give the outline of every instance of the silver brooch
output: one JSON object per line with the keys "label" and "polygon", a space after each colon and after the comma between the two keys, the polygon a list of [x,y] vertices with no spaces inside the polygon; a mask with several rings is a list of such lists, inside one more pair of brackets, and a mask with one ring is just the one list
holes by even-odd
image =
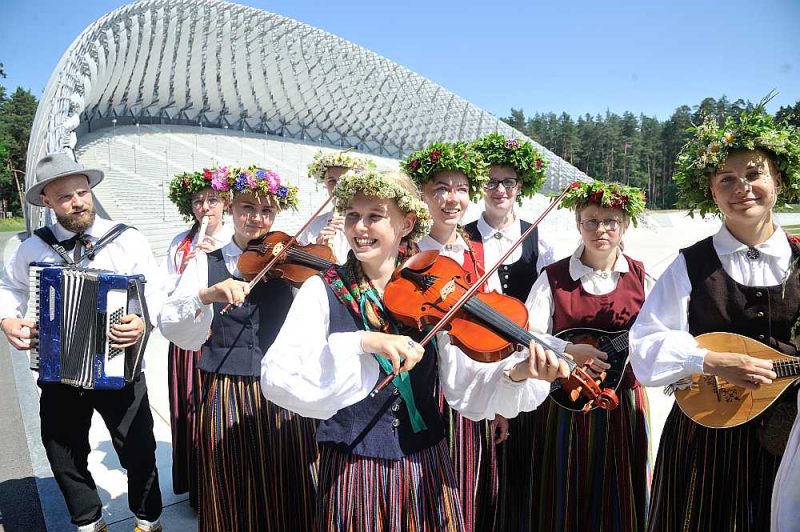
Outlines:
{"label": "silver brooch", "polygon": [[502,239],[503,236],[501,232],[497,232],[492,236],[496,239]]}
{"label": "silver brooch", "polygon": [[761,255],[760,251],[753,247],[748,247],[747,251],[746,252],[746,257],[750,260],[755,260],[759,259]]}

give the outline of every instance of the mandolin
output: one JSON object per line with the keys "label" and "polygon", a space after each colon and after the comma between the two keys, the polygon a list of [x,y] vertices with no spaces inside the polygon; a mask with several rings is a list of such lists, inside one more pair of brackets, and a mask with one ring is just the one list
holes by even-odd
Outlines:
{"label": "mandolin", "polygon": [[[608,357],[606,361],[611,367],[604,371],[601,380],[604,388],[609,388],[617,391],[622,381],[629,357],[628,344],[628,330],[611,332],[592,328],[572,328],[561,331],[555,336],[563,340],[576,344],[589,344],[606,353]],[[561,388],[550,391],[550,398],[561,407],[573,411],[587,412],[595,409],[598,405],[591,403],[586,397],[576,394],[567,392]]]}
{"label": "mandolin", "polygon": [[700,335],[696,337],[699,346],[713,351],[740,353],[764,360],[772,361],[773,371],[778,375],[771,385],[761,385],[755,389],[747,389],[732,384],[717,376],[702,374],[695,374],[690,377],[691,383],[687,388],[675,388],[676,400],[683,413],[697,423],[705,427],[718,429],[739,426],[756,418],[768,408],[794,383],[800,378],[800,357],[786,355],[756,340],[733,333],[715,332]]}

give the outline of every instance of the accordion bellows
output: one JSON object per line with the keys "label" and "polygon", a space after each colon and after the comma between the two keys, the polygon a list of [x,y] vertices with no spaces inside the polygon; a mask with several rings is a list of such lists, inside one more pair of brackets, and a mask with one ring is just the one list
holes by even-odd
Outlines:
{"label": "accordion bellows", "polygon": [[31,266],[31,297],[36,299],[32,316],[39,326],[38,358],[32,353],[32,369],[39,369],[39,382],[56,382],[87,389],[121,389],[139,375],[149,334],[149,325],[145,326],[145,333],[136,344],[124,350],[111,347],[107,331],[126,314],[133,313],[141,315],[146,325],[150,323],[144,293],[145,276],[117,274],[100,270],[39,264]]}

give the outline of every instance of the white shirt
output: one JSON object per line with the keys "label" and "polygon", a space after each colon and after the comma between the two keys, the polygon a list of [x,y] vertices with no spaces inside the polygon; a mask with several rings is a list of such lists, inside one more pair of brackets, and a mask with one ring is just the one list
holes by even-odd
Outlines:
{"label": "white shirt", "polygon": [[[529,314],[529,330],[547,342],[562,354],[568,342],[551,335],[554,310],[554,301],[547,272],[545,269],[536,280],[526,301]],[[610,293],[615,289],[622,273],[629,273],[629,265],[622,253],[618,253],[617,258],[611,271],[607,272],[598,271],[582,263],[580,259],[584,251],[584,245],[582,242],[569,258],[569,275],[573,281],[580,280],[583,289],[594,295],[601,295]],[[645,293],[648,294],[653,285],[652,277],[645,275]]]}
{"label": "white shirt", "polygon": [[[174,290],[164,302],[158,320],[158,325],[163,336],[181,348],[196,351],[200,349],[207,339],[214,316],[213,304],[202,304],[199,294],[200,288],[208,288],[208,262],[206,253],[198,253],[189,261]],[[232,239],[221,248],[227,270],[233,277],[241,277],[238,268],[238,260],[243,251]]]}
{"label": "white shirt", "polygon": [[[188,234],[190,230],[186,230],[177,234],[173,239],[170,245],[162,266],[162,271],[165,272],[164,277],[164,289],[167,294],[171,293],[176,287],[181,274],[179,270],[184,255],[177,256],[178,247]],[[231,241],[233,235],[232,224],[225,224],[220,227],[214,235],[206,234],[206,241],[211,240],[213,244],[213,249],[215,250],[220,248],[227,243]],[[192,240],[190,250],[195,249],[198,244],[197,239],[200,233],[196,232]]]}
{"label": "white shirt", "polygon": [[[315,244],[317,239],[321,232],[330,222],[334,214],[332,210],[328,212],[318,215],[300,235],[298,235],[297,240],[301,245]],[[338,264],[345,264],[348,254],[351,248],[347,239],[343,231],[337,231],[331,242],[332,250],[337,260]]]}
{"label": "white shirt", "polygon": [[[161,272],[145,237],[136,229],[127,229],[98,252],[92,261],[86,257],[78,264],[82,267],[105,270],[120,274],[141,274],[145,276],[145,296],[151,321],[155,322],[163,300]],[[39,237],[33,235],[22,243],[6,262],[4,271],[0,277],[0,318],[9,317],[19,318],[25,316],[29,297],[29,267],[32,262],[63,264],[63,259]],[[96,216],[94,223],[85,233],[94,244],[117,223]],[[50,227],[55,237],[61,242],[76,235],[57,224]]]}
{"label": "white shirt", "polygon": [[[797,416],[791,430],[786,448],[776,475],[772,496],[771,519],[771,532],[795,532],[800,522],[800,468],[800,416]],[[800,407],[800,393],[798,399],[798,407]]]}
{"label": "white shirt", "polygon": [[417,243],[419,251],[425,251],[434,250],[439,251],[441,256],[446,256],[454,260],[460,265],[464,266],[464,255],[469,249],[468,245],[461,235],[457,233],[455,242],[451,244],[442,244],[429,235],[423,236]]}
{"label": "white shirt", "polygon": [[[518,218],[508,226],[500,230],[495,229],[486,222],[482,215],[477,221],[477,228],[482,238],[484,267],[488,269],[494,266],[500,258],[521,236],[521,223]],[[556,261],[554,250],[539,234],[537,241],[538,256],[535,271],[540,272],[544,267]],[[503,292],[499,273],[495,272],[487,282],[488,289]],[[519,261],[522,255],[522,243],[512,253],[502,264],[509,265]]]}
{"label": "white shirt", "polygon": [[[361,349],[361,331],[329,334],[330,309],[324,281],[316,275],[305,282],[297,294],[282,329],[262,360],[261,385],[265,397],[272,402],[306,417],[328,419],[341,409],[365,399],[377,382],[381,369],[374,357]],[[448,404],[471,420],[494,419],[496,413],[509,418],[536,408],[548,395],[550,384],[542,380],[530,379],[520,383],[513,382],[502,371],[527,358],[527,350],[516,352],[503,361],[488,364],[472,361],[450,342],[446,332],[437,335],[438,349],[438,372]]]}
{"label": "white shirt", "polygon": [[[703,373],[703,361],[707,350],[699,347],[689,331],[688,310],[691,286],[684,257],[680,253],[660,278],[642,308],[630,332],[630,362],[638,380],[647,386],[669,385],[692,374]],[[761,253],[759,258],[751,260],[746,257],[747,246],[736,240],[724,225],[712,238],[714,248],[724,270],[733,280],[742,285],[767,287],[781,284],[788,272],[791,260],[791,249],[785,233],[780,227],[776,227],[774,234],[765,242],[755,246]]]}

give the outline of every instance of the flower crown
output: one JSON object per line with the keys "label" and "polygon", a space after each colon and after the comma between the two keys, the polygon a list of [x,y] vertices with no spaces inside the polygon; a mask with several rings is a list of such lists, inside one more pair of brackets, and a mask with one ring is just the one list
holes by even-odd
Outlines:
{"label": "flower crown", "polygon": [[452,143],[435,143],[408,156],[401,164],[402,169],[410,176],[420,189],[427,182],[431,180],[435,173],[442,171],[460,171],[466,176],[469,183],[469,196],[472,201],[480,199],[484,193],[484,187],[488,180],[488,167],[482,156],[471,146],[462,142]]}
{"label": "flower crown", "polygon": [[274,171],[252,165],[244,168],[222,166],[214,169],[204,169],[202,176],[211,183],[211,187],[221,196],[231,200],[240,193],[251,193],[260,198],[273,197],[281,210],[288,207],[297,208],[299,196],[297,187],[283,184],[281,177]]}
{"label": "flower crown", "polygon": [[414,227],[408,236],[411,240],[416,241],[429,233],[433,222],[426,204],[419,198],[418,194],[413,194],[394,180],[391,173],[381,173],[373,170],[361,171],[351,170],[342,175],[338,181],[333,192],[337,211],[344,211],[356,194],[360,193],[366,196],[394,200],[403,213],[413,213],[417,216]]}
{"label": "flower crown", "polygon": [[738,118],[727,117],[722,128],[712,117],[706,117],[702,124],[687,129],[694,135],[682,149],[677,158],[676,169],[673,178],[677,185],[678,205],[689,209],[691,217],[697,209],[702,216],[709,212],[721,214],[711,195],[708,178],[716,173],[723,164],[732,150],[742,149],[751,150],[762,149],[769,153],[781,174],[782,188],[776,203],[777,207],[796,200],[800,194],[800,135],[796,128],[785,123],[776,124],[773,117],[766,113],[764,106],[775,95],[771,94],[766,97],[751,111],[743,111]]}
{"label": "flower crown", "polygon": [[324,152],[320,150],[314,156],[313,160],[308,166],[308,175],[320,181],[324,181],[326,172],[330,167],[340,167],[358,170],[375,170],[375,164],[372,160],[345,152]]}
{"label": "flower crown", "polygon": [[515,139],[508,139],[498,133],[492,133],[475,141],[472,145],[483,157],[488,165],[504,165],[513,167],[521,183],[521,191],[516,200],[521,204],[522,197],[530,197],[540,190],[546,179],[546,169],[549,162],[528,142],[521,142]]}
{"label": "flower crown", "polygon": [[185,222],[194,220],[194,215],[192,209],[192,196],[206,189],[213,188],[209,179],[205,179],[204,172],[187,172],[177,175],[170,181],[168,197],[171,202],[176,205]]}
{"label": "flower crown", "polygon": [[561,202],[559,208],[567,208],[575,210],[581,209],[590,204],[595,204],[601,207],[619,209],[632,221],[634,226],[637,226],[638,218],[645,210],[646,198],[644,193],[641,189],[612,182],[595,181],[575,182],[570,185],[568,192]]}

